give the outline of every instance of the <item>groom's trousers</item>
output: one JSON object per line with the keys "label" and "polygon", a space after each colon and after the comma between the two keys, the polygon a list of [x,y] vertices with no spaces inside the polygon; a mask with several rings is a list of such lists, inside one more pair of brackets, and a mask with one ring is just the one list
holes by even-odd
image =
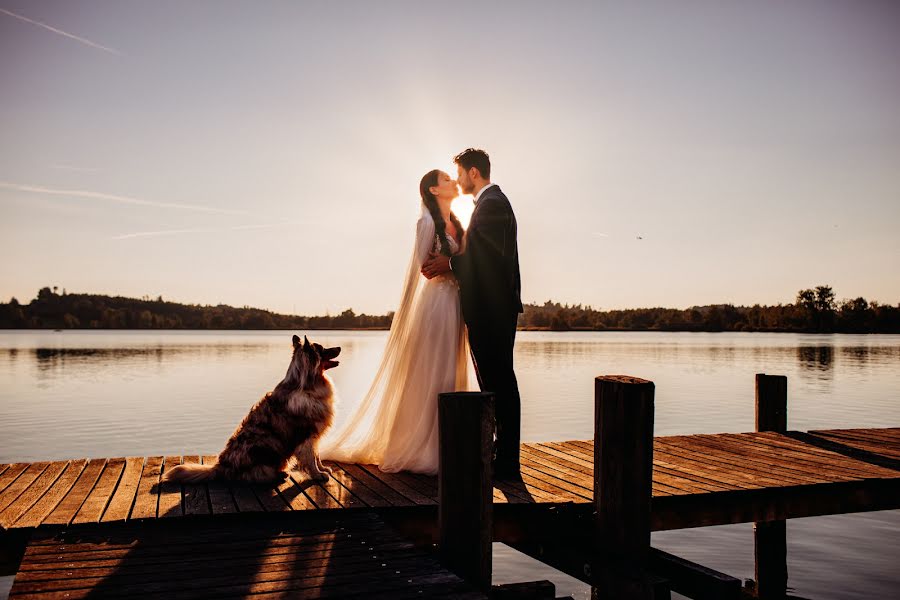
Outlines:
{"label": "groom's trousers", "polygon": [[519,470],[521,402],[513,366],[513,353],[518,315],[514,312],[511,318],[493,319],[471,324],[468,330],[468,336],[480,387],[482,391],[495,393],[496,435],[494,464],[496,473],[501,476],[517,474]]}

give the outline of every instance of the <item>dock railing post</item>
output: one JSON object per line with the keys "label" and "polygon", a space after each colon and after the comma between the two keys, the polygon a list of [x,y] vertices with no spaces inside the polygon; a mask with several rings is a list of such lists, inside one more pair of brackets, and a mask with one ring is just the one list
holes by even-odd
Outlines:
{"label": "dock railing post", "polygon": [[490,591],[492,572],[493,498],[492,467],[494,420],[494,394],[479,392],[439,393],[439,473],[438,477],[439,507],[439,543],[441,559],[448,568],[483,591]]}
{"label": "dock railing post", "polygon": [[[654,403],[654,382],[627,376],[602,376],[595,379],[594,500],[596,516],[597,551],[604,558],[606,566],[598,565],[603,587],[609,587],[614,597],[653,597],[648,587],[638,582],[645,570],[651,540],[650,517],[652,489]],[[639,590],[625,595],[611,590]]]}
{"label": "dock railing post", "polygon": [[[787,591],[787,577],[786,521],[781,518],[754,523],[754,543],[756,596],[765,599],[785,598]],[[758,432],[770,431],[782,433],[787,431],[787,376],[756,374],[756,428]]]}

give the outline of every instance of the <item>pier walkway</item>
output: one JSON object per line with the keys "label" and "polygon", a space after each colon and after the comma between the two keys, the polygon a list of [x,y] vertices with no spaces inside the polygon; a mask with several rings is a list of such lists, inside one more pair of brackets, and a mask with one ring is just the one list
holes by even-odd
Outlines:
{"label": "pier walkway", "polygon": [[[900,428],[773,432],[656,437],[653,444],[652,529],[659,530],[758,520],[763,516],[785,518],[900,507]],[[334,478],[323,484],[312,484],[295,472],[277,487],[218,483],[197,485],[159,484],[161,473],[177,464],[215,462],[215,456],[170,456],[99,458],[0,465],[0,526],[6,531],[56,526],[235,515],[264,512],[321,511],[362,508],[438,510],[437,478],[409,473],[383,473],[373,465],[333,464]],[[495,511],[503,512],[503,505],[531,505],[535,508],[574,506],[592,507],[594,484],[593,440],[522,444],[521,481],[494,481]],[[512,510],[527,514],[524,506]]]}

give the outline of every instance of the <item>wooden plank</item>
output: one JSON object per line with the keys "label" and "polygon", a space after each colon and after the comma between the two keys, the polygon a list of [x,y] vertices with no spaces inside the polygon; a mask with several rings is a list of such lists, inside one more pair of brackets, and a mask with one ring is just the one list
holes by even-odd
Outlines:
{"label": "wooden plank", "polygon": [[16,499],[0,512],[0,530],[7,529],[31,508],[52,486],[69,465],[68,461],[55,461],[50,464]]}
{"label": "wooden plank", "polygon": [[303,495],[311,501],[314,509],[337,509],[342,508],[341,504],[334,499],[323,486],[321,482],[309,480],[307,475],[294,470],[289,473],[289,482],[296,488],[302,491]]}
{"label": "wooden plank", "polygon": [[851,477],[866,478],[877,472],[878,467],[861,462],[830,451],[821,452],[819,448],[783,436],[779,438],[763,437],[769,434],[754,435],[750,434],[720,434],[722,438],[749,446],[759,447],[761,451],[768,451],[783,456],[798,467],[844,473]]}
{"label": "wooden plank", "polygon": [[[232,514],[239,511],[235,503],[228,485],[222,482],[212,481],[207,484],[207,488],[211,510],[213,515],[224,514]],[[204,455],[202,458],[202,463],[208,465],[213,465],[217,463],[217,455]]]}
{"label": "wooden plank", "polygon": [[0,511],[4,510],[18,498],[20,494],[32,484],[43,472],[50,464],[48,460],[34,463],[27,464],[19,476],[9,483],[9,485],[0,494]]}
{"label": "wooden plank", "polygon": [[98,523],[115,490],[125,466],[125,458],[118,457],[108,460],[96,484],[72,520],[72,524],[89,523]]}
{"label": "wooden plank", "polygon": [[819,483],[824,481],[811,481],[795,475],[789,475],[774,468],[768,470],[742,456],[722,452],[711,446],[706,446],[698,444],[693,440],[673,442],[667,439],[658,439],[656,443],[656,448],[671,455],[677,455],[712,466],[719,467],[737,474],[743,474],[746,479],[758,482],[762,485],[779,487],[786,485],[794,485],[804,483]]}
{"label": "wooden plank", "polygon": [[[304,488],[309,486],[309,481],[304,484],[299,484],[295,478],[295,472],[288,471],[288,478],[278,486],[278,491],[282,497],[292,510],[298,511],[305,510],[316,510],[317,507],[304,492]],[[296,475],[298,477],[302,476]]]}
{"label": "wooden plank", "polygon": [[530,476],[546,483],[547,486],[554,486],[569,495],[577,502],[584,502],[592,500],[593,491],[587,486],[592,484],[592,479],[580,477],[570,474],[568,476],[531,459],[530,455],[520,452],[521,467],[524,475]]}
{"label": "wooden plank", "polygon": [[[276,485],[260,484],[251,485],[251,488],[262,506],[266,512],[280,512],[292,510],[292,506],[279,494],[278,488],[289,483],[289,478],[288,478]],[[233,490],[238,484],[233,482],[232,486]]]}
{"label": "wooden plank", "polygon": [[820,448],[811,444],[794,439],[788,435],[769,433],[739,434],[746,436],[747,440],[792,452],[802,454],[802,461],[813,461],[821,465],[828,467],[852,470],[861,477],[893,477],[896,471],[848,457],[833,451]]}
{"label": "wooden plank", "polygon": [[265,509],[260,502],[256,494],[254,494],[252,489],[243,484],[229,482],[227,484],[239,512],[244,513],[261,512],[265,512]]}
{"label": "wooden plank", "polygon": [[364,484],[354,479],[342,468],[340,464],[330,461],[325,461],[326,466],[329,466],[332,470],[332,478],[348,491],[369,506],[374,507],[379,507],[390,506],[390,503]]}
{"label": "wooden plank", "polygon": [[695,440],[696,444],[719,451],[742,457],[760,468],[770,468],[780,473],[785,473],[802,482],[809,483],[822,483],[834,481],[857,479],[842,472],[829,469],[812,469],[798,464],[786,458],[781,454],[765,447],[749,444],[743,444],[721,436],[698,436],[702,439]]}
{"label": "wooden plank", "polygon": [[89,461],[70,490],[47,517],[43,521],[43,525],[68,525],[72,520],[94,487],[107,461],[105,458],[96,458]]}
{"label": "wooden plank", "polygon": [[341,468],[345,472],[353,479],[360,482],[386,500],[390,505],[397,506],[410,506],[414,504],[398,492],[394,490],[378,478],[374,477],[358,465],[345,463],[341,463]]}
{"label": "wooden plank", "polygon": [[405,479],[394,473],[384,472],[374,465],[359,465],[359,467],[369,473],[372,477],[380,480],[386,485],[406,498],[409,503],[419,505],[436,505],[437,501],[433,498],[426,495],[420,492],[414,487],[410,486]]}
{"label": "wooden plank", "polygon": [[130,515],[130,519],[155,519],[157,515],[158,501],[158,487],[163,460],[163,456],[153,456],[146,459],[137,490],[133,507]]}
{"label": "wooden plank", "polygon": [[19,528],[36,527],[48,516],[61,500],[70,490],[87,464],[87,459],[72,460],[68,467],[45,494],[14,523],[14,527]]}
{"label": "wooden plank", "polygon": [[660,550],[656,548],[651,548],[649,565],[653,572],[667,579],[670,583],[672,590],[697,600],[738,600],[741,596],[742,585],[741,580]]}
{"label": "wooden plank", "polygon": [[831,432],[823,433],[809,434],[825,438],[833,442],[843,444],[853,448],[894,459],[900,459],[900,450],[893,447],[878,440],[873,439],[844,432]]}
{"label": "wooden plank", "polygon": [[[185,483],[183,486],[183,507],[185,515],[211,515],[210,502],[207,485],[203,483],[197,484]],[[201,458],[197,455],[187,455],[183,457],[183,464],[201,464]]]}
{"label": "wooden plank", "polygon": [[8,486],[30,466],[30,463],[17,463],[6,466],[6,468],[0,476],[0,493],[4,492]]}
{"label": "wooden plank", "polygon": [[105,523],[124,521],[129,517],[141,478],[144,460],[142,457],[132,457],[125,458],[125,465],[121,476],[108,505],[100,520]]}
{"label": "wooden plank", "polygon": [[808,432],[815,435],[822,434],[839,434],[841,433],[860,437],[885,444],[895,448],[900,447],[900,430],[896,429],[848,429],[846,430],[815,430]]}
{"label": "wooden plank", "polygon": [[183,508],[182,487],[180,483],[162,480],[162,475],[167,471],[182,463],[182,456],[165,456],[164,461],[160,468],[160,482],[158,485],[158,509],[157,514],[159,518],[169,518],[182,517],[184,514]]}

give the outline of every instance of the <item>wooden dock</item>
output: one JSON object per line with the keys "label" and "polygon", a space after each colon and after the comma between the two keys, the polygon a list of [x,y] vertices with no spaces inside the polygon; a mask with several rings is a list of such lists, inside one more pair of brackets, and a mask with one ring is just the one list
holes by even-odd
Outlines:
{"label": "wooden dock", "polygon": [[256,519],[252,528],[234,526],[220,520],[213,523],[122,523],[114,525],[91,525],[63,530],[42,529],[33,535],[21,563],[10,598],[40,600],[114,597],[232,598],[328,598],[361,597],[376,599],[453,598],[460,600],[488,599],[486,595],[443,567],[432,552],[417,547],[394,533],[372,511],[354,511],[337,516],[313,515],[289,525],[271,515]]}
{"label": "wooden dock", "polygon": [[[900,508],[900,428],[773,433],[712,434],[656,437],[653,444],[652,514],[654,531],[756,520],[761,513],[777,512],[780,519],[820,514]],[[308,512],[344,509],[424,509],[436,513],[438,501],[437,477],[406,473],[383,473],[374,465],[332,464],[335,476],[325,484],[307,482],[302,474],[294,472],[278,487],[218,483],[197,485],[159,484],[161,474],[176,464],[215,462],[215,456],[168,456],[101,458],[0,465],[0,525],[5,531],[54,526],[208,517],[269,512]],[[594,440],[522,444],[522,480],[493,482],[494,511],[503,512],[502,505],[533,505],[537,508],[593,505]]]}
{"label": "wooden dock", "polygon": [[[370,519],[421,549],[439,544],[442,564],[474,587],[458,587],[461,597],[490,592],[490,543],[501,541],[602,589],[613,598],[666,598],[670,588],[695,598],[737,598],[740,581],[650,548],[650,531],[754,521],[757,571],[754,593],[763,598],[783,597],[787,580],[784,520],[799,517],[900,508],[900,427],[799,432],[787,429],[785,377],[757,375],[757,432],[653,437],[653,383],[618,375],[596,379],[595,439],[522,444],[520,478],[500,481],[489,476],[494,401],[492,394],[446,394],[440,400],[441,440],[468,440],[466,445],[441,446],[441,477],[382,472],[374,465],[331,463],[333,478],[314,484],[295,471],[279,485],[160,483],[165,470],[182,463],[212,463],[216,457],[202,455],[99,458],[0,465],[0,547],[5,573],[19,571],[13,592],[27,594],[38,591],[42,575],[30,573],[52,567],[31,564],[53,547],[68,548],[59,554],[60,566],[81,536],[131,535],[151,552],[164,553],[167,538],[178,548],[180,531],[254,541],[259,527],[279,526],[289,536],[302,536],[312,525]],[[299,580],[319,581],[314,560],[308,574],[298,567],[284,578],[284,567],[272,567],[277,585],[295,586]],[[99,585],[115,572],[99,569],[79,573]],[[438,578],[450,576],[422,557],[418,568]],[[213,577],[195,562],[182,577]],[[139,564],[133,584],[155,586]],[[239,578],[230,580],[238,591],[251,584]],[[106,552],[108,540],[84,552]],[[317,588],[310,596],[341,594]]]}

